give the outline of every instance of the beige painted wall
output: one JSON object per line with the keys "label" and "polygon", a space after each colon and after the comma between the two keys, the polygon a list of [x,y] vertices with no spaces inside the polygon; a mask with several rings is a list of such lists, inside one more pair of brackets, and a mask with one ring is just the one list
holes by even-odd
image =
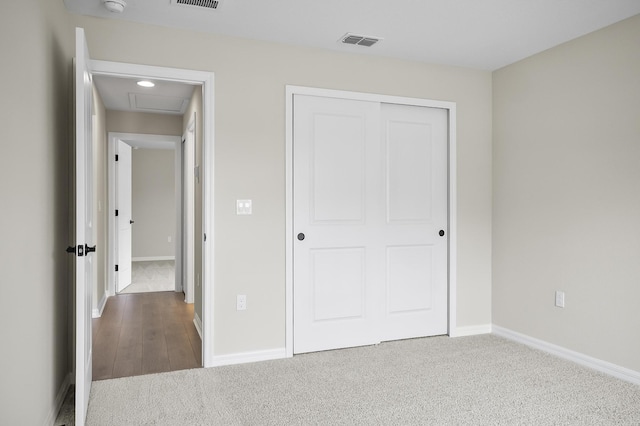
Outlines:
{"label": "beige painted wall", "polygon": [[194,182],[194,215],[195,219],[194,228],[195,241],[194,250],[194,270],[196,271],[194,275],[194,312],[202,321],[202,276],[201,276],[203,256],[202,244],[203,236],[202,214],[203,188],[203,182],[202,178],[203,174],[203,108],[202,87],[199,86],[194,89],[192,97],[183,117],[183,134],[186,134],[188,126],[195,115],[195,165],[200,167],[200,173],[201,179]]}
{"label": "beige painted wall", "polygon": [[107,128],[107,132],[135,133],[178,136],[182,136],[182,117],[178,115],[172,115],[108,110],[106,111]]}
{"label": "beige painted wall", "polygon": [[[494,75],[493,234],[493,319],[495,324],[640,372],[640,318],[638,307],[640,295],[640,20],[638,16],[562,45],[497,71]],[[554,290],[566,291],[566,308],[554,307]]]}
{"label": "beige painted wall", "polygon": [[100,94],[94,87],[93,94],[94,98],[93,107],[93,153],[94,183],[93,188],[95,196],[93,209],[94,217],[94,228],[96,232],[94,239],[97,248],[95,254],[93,301],[93,309],[99,309],[100,302],[106,298],[108,250],[107,243],[108,239],[107,230],[108,217],[107,212],[107,144],[106,121],[106,111]]}
{"label": "beige painted wall", "polygon": [[[73,16],[74,23],[86,29],[91,55],[97,59],[213,71],[215,75],[215,254],[214,335],[216,355],[284,347],[285,333],[285,228],[285,85],[290,84],[453,101],[457,102],[458,112],[458,292],[457,322],[459,326],[485,325],[491,322],[491,78],[489,72],[366,56],[350,55],[314,49],[294,47],[112,20]],[[239,198],[248,198],[254,201],[254,213],[250,218],[235,216],[235,201]],[[236,294],[247,294],[249,310],[238,312],[235,308]]]}
{"label": "beige painted wall", "polygon": [[70,233],[70,179],[73,163],[70,150],[71,96],[71,60],[73,48],[73,28],[61,2],[45,0],[29,0],[5,3],[0,18],[0,54],[3,58],[0,85],[0,115],[4,118],[2,126],[5,152],[0,158],[0,198],[2,202],[2,220],[0,224],[0,255],[2,294],[0,301],[0,319],[4,325],[0,334],[0,411],[3,424],[43,425],[54,408],[55,398],[70,369],[69,333],[70,267],[72,257],[65,253],[65,248],[73,242]]}
{"label": "beige painted wall", "polygon": [[[132,227],[132,258],[138,258],[175,256],[176,201],[175,196],[175,150],[159,149],[133,149],[132,154],[132,218],[135,222]],[[171,243],[167,240],[171,236]]]}

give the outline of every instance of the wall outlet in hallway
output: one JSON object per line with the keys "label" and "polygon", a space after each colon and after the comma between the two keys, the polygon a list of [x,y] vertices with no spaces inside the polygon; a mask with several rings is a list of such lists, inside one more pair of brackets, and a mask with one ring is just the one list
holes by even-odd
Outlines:
{"label": "wall outlet in hallway", "polygon": [[246,295],[237,295],[237,303],[236,307],[238,311],[245,310],[246,310],[247,306],[247,299]]}
{"label": "wall outlet in hallway", "polygon": [[555,294],[555,306],[557,307],[564,308],[565,306],[565,293],[561,291],[556,291]]}

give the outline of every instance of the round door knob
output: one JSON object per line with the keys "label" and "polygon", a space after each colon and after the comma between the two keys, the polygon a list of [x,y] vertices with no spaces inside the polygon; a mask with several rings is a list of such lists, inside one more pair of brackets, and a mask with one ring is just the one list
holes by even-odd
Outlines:
{"label": "round door knob", "polygon": [[441,236],[441,237],[445,235],[445,231],[444,230],[440,230],[439,232],[439,236]]}
{"label": "round door knob", "polygon": [[134,224],[134,221],[132,220],[130,220],[130,224]]}
{"label": "round door knob", "polygon": [[304,233],[300,233],[297,235],[297,239],[301,241],[305,239],[305,237]]}

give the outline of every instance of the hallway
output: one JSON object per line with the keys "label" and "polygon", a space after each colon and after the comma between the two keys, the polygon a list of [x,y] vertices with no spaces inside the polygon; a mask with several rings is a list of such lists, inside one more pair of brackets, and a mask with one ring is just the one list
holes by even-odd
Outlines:
{"label": "hallway", "polygon": [[108,298],[102,317],[93,319],[93,380],[99,380],[195,368],[201,367],[201,340],[193,322],[193,304],[184,304],[184,294],[173,292],[158,292],[154,293],[122,294]]}

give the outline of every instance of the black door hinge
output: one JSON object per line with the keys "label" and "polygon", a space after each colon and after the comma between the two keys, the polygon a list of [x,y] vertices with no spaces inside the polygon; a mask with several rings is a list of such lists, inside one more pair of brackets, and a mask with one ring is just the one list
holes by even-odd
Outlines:
{"label": "black door hinge", "polygon": [[119,162],[119,157],[116,153],[115,158],[116,163],[118,160]]}
{"label": "black door hinge", "polygon": [[116,208],[115,212],[115,216],[118,216],[119,214],[119,212]]}
{"label": "black door hinge", "polygon": [[119,270],[119,266],[117,265],[115,265],[115,271],[118,272]]}

